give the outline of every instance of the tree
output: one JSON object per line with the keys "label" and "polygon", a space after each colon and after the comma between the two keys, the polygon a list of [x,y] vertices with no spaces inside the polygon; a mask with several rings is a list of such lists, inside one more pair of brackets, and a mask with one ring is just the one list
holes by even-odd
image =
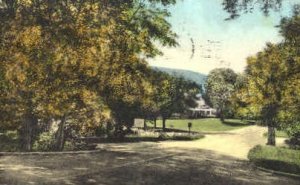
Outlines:
{"label": "tree", "polygon": [[237,75],[233,70],[225,68],[219,68],[211,71],[209,74],[205,85],[206,93],[209,99],[213,106],[214,107],[218,110],[220,117],[221,121],[224,121],[225,117],[224,118],[226,109],[230,103],[230,99],[234,91],[234,87],[236,82]]}

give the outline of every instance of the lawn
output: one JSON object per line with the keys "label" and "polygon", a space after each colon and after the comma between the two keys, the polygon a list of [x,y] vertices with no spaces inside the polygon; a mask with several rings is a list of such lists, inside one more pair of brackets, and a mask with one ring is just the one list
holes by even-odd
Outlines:
{"label": "lawn", "polygon": [[[192,122],[192,126],[191,131],[196,132],[218,131],[226,131],[235,129],[242,128],[249,125],[247,121],[243,121],[235,119],[226,119],[224,123],[221,122],[220,119],[214,118],[207,118],[203,119],[185,119],[167,120],[166,123],[166,127],[169,128],[175,129],[188,131],[188,122]],[[162,120],[157,120],[157,127],[162,127]],[[148,123],[147,122],[147,126],[152,127],[153,125],[154,124]]]}
{"label": "lawn", "polygon": [[253,162],[257,165],[266,168],[278,171],[286,172],[289,173],[300,174],[300,150],[296,150],[285,148],[276,147],[268,146],[261,146],[259,145],[250,150],[248,156],[249,160]]}

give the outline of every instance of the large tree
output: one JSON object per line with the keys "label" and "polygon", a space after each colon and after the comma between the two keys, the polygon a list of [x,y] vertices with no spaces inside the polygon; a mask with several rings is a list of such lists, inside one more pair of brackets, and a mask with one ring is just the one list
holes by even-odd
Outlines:
{"label": "large tree", "polygon": [[248,58],[248,65],[246,70],[249,80],[249,87],[251,98],[253,99],[252,103],[254,103],[258,106],[260,106],[261,111],[261,115],[264,123],[268,126],[268,145],[275,145],[275,128],[278,127],[279,122],[277,117],[279,112],[280,107],[280,103],[282,99],[282,92],[285,84],[284,81],[286,77],[287,72],[287,67],[284,62],[283,50],[278,45],[267,44],[267,46],[263,52],[259,52],[256,57]]}
{"label": "large tree", "polygon": [[246,72],[248,79],[248,88],[250,92],[249,100],[251,105],[255,105],[260,108],[263,121],[268,127],[268,145],[275,145],[275,128],[279,128],[282,127],[287,129],[291,136],[299,137],[299,108],[300,96],[299,92],[300,82],[300,62],[299,57],[300,53],[299,46],[299,7],[295,7],[294,15],[290,18],[283,18],[280,25],[280,32],[284,38],[283,42],[277,45],[268,43],[264,51],[258,53],[257,56],[248,58],[248,64]]}
{"label": "large tree", "polygon": [[176,35],[171,31],[171,27],[165,18],[170,14],[158,4],[167,5],[175,2],[171,0],[153,1],[110,1],[104,0],[94,1],[90,0],[86,1],[77,0],[49,1],[36,0],[22,1],[0,1],[0,22],[1,44],[0,49],[1,69],[5,74],[1,78],[1,83],[5,80],[7,93],[1,95],[2,107],[9,107],[13,113],[11,120],[19,120],[20,130],[22,134],[24,150],[31,150],[35,127],[39,121],[54,119],[59,122],[56,145],[57,150],[63,149],[65,124],[71,122],[75,123],[84,118],[92,118],[91,114],[95,116],[91,122],[98,122],[101,117],[102,105],[108,105],[112,112],[118,125],[124,121],[118,117],[124,109],[117,109],[118,102],[123,102],[130,107],[139,105],[143,98],[142,93],[148,88],[143,87],[143,69],[147,67],[145,61],[141,58],[154,56],[160,53],[153,42],[159,42],[163,45],[172,46],[176,45],[175,39]]}

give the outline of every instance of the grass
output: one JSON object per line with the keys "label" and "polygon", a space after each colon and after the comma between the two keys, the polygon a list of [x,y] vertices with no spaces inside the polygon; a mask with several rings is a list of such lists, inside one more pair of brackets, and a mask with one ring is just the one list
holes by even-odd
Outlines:
{"label": "grass", "polygon": [[300,150],[296,150],[285,148],[276,147],[268,146],[262,146],[258,145],[250,150],[248,154],[248,157],[250,161],[259,166],[270,169],[289,173],[298,174],[300,175]]}
{"label": "grass", "polygon": [[[275,134],[277,136],[275,137],[288,138],[289,137],[285,131],[276,130]],[[262,135],[265,137],[267,137],[268,133],[267,132]]]}
{"label": "grass", "polygon": [[[235,129],[242,128],[249,125],[247,121],[243,121],[235,119],[226,119],[224,123],[222,123],[219,119],[215,118],[206,118],[204,119],[188,119],[168,120],[166,122],[166,127],[168,128],[181,130],[188,131],[188,122],[192,122],[192,126],[191,131],[194,132],[198,132],[217,131],[226,131]],[[157,127],[162,127],[162,120],[157,120]],[[150,123],[147,123],[147,126],[152,127],[154,126]]]}

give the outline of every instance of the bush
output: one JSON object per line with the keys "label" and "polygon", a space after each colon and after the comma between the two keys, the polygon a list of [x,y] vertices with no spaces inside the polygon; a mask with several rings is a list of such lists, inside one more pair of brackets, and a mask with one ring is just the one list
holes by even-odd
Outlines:
{"label": "bush", "polygon": [[262,167],[277,171],[280,171],[289,173],[300,174],[300,151],[298,150],[294,150],[286,148],[273,147],[269,146],[260,146],[260,145],[253,148],[249,151],[248,156],[249,160],[255,164]]}

